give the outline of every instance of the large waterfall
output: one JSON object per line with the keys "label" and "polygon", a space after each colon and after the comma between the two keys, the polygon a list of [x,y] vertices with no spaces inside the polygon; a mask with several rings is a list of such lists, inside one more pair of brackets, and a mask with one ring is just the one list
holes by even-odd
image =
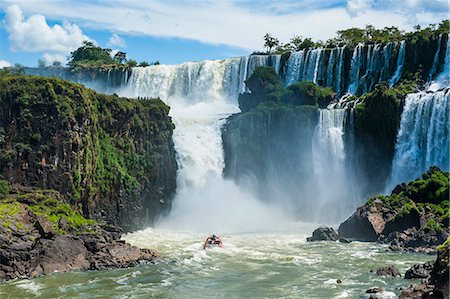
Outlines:
{"label": "large waterfall", "polygon": [[[286,209],[293,214],[311,216],[308,220],[314,220],[316,211],[326,211],[330,221],[338,221],[357,204],[359,188],[349,162],[353,158],[353,145],[348,144],[352,136],[353,114],[343,109],[320,109],[316,116],[298,113],[287,118],[281,113],[264,115],[267,127],[259,128],[249,123],[248,130],[267,138],[267,149],[258,165],[260,172],[255,188],[240,182],[236,173],[227,180],[222,177],[225,161],[221,130],[228,116],[239,111],[237,103],[238,95],[246,90],[245,81],[258,66],[272,66],[286,85],[301,81],[311,81],[321,86],[331,87],[338,96],[353,94],[359,95],[372,90],[374,85],[383,81],[392,86],[399,81],[407,64],[406,42],[392,42],[384,44],[360,44],[352,49],[347,47],[308,49],[281,55],[256,55],[212,61],[189,62],[178,65],[158,65],[146,67],[135,67],[130,71],[122,69],[75,74],[58,69],[45,74],[45,70],[25,70],[29,73],[60,77],[84,83],[100,91],[132,97],[159,97],[171,107],[171,115],[176,126],[173,136],[179,169],[177,193],[169,219],[163,219],[160,226],[193,229],[253,229],[273,226],[286,218]],[[432,164],[448,168],[448,120],[449,99],[448,81],[444,84],[443,77],[448,78],[448,56],[444,73],[427,90],[407,97],[401,121],[390,184],[412,179]],[[440,68],[443,36],[441,34],[430,74],[431,79]],[[251,155],[238,163],[253,163]],[[289,143],[280,143],[278,136],[284,134],[281,138],[288,139]],[[283,213],[275,207],[284,207]]]}
{"label": "large waterfall", "polygon": [[170,114],[175,124],[174,141],[179,169],[177,181],[177,193],[169,218],[162,219],[160,226],[196,230],[244,230],[261,228],[284,222],[267,205],[260,202],[253,195],[238,187],[234,182],[224,180],[222,176],[224,161],[221,133],[221,127],[229,115],[238,111],[237,102],[238,94],[244,91],[244,81],[250,70],[259,66],[280,63],[268,56],[255,56],[248,58],[237,58],[218,61],[206,61],[167,66],[163,65],[140,68],[134,68],[126,86],[122,89],[121,94],[134,97],[159,97],[171,107]]}
{"label": "large waterfall", "polygon": [[326,214],[333,219],[337,219],[344,213],[349,211],[353,208],[356,201],[357,193],[353,186],[353,181],[349,178],[351,174],[347,174],[346,159],[346,154],[344,138],[344,121],[346,113],[346,109],[320,109],[319,121],[315,131],[313,146],[314,170],[315,180],[317,184],[316,199],[323,208],[328,209],[332,209],[335,213],[326,212],[322,211],[322,215]]}
{"label": "large waterfall", "polygon": [[[447,44],[447,49],[443,69],[439,76],[431,83],[427,90],[416,93],[409,94],[406,99],[404,109],[401,118],[400,127],[397,138],[396,150],[394,158],[390,186],[418,177],[431,166],[437,166],[445,170],[449,171],[449,131],[450,121],[449,117],[450,109],[450,77],[449,48],[450,43],[448,39]],[[433,75],[437,67],[435,58],[433,67],[430,72],[430,79]],[[439,55],[440,44],[435,57]],[[443,39],[441,34],[439,42]]]}

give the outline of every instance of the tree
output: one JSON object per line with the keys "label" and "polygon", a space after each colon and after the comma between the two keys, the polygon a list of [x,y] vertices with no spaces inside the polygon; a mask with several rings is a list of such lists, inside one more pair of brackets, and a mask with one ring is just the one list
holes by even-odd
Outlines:
{"label": "tree", "polygon": [[72,52],[69,58],[69,65],[73,67],[78,64],[98,65],[105,64],[113,64],[115,63],[114,59],[110,55],[111,49],[102,48],[97,46],[92,42],[88,41],[83,41],[82,46]]}
{"label": "tree", "polygon": [[45,68],[46,66],[46,62],[42,59],[38,59],[38,68]]}
{"label": "tree", "polygon": [[264,48],[265,46],[268,50],[268,53],[271,53],[273,48],[279,45],[279,41],[278,39],[271,36],[270,34],[266,33],[264,37],[264,42],[265,40]]}
{"label": "tree", "polygon": [[124,64],[122,63],[126,62],[127,58],[126,57],[126,53],[121,51],[118,51],[114,56],[114,60],[118,62],[120,64]]}
{"label": "tree", "polygon": [[62,63],[59,61],[53,61],[52,63],[52,67],[62,67]]}
{"label": "tree", "polygon": [[303,40],[302,36],[296,35],[295,35],[290,39],[290,43],[291,45],[293,50],[295,51],[299,51],[301,50],[301,46],[303,42]]}
{"label": "tree", "polygon": [[137,65],[137,61],[132,59],[131,59],[127,61],[126,66],[131,67],[136,67]]}
{"label": "tree", "polygon": [[139,66],[142,67],[146,67],[150,65],[147,61],[143,61],[139,63]]}

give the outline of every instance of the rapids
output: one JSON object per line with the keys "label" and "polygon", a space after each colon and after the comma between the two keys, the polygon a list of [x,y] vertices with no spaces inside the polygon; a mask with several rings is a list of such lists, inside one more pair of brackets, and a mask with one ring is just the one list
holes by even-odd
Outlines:
{"label": "rapids", "polygon": [[[123,236],[125,240],[134,245],[158,250],[164,258],[155,264],[143,265],[133,268],[90,272],[58,273],[30,280],[19,280],[0,285],[0,298],[11,298],[197,298],[368,298],[364,291],[372,287],[384,287],[382,298],[393,298],[400,292],[398,288],[406,284],[417,283],[417,280],[406,281],[402,278],[385,278],[369,272],[387,264],[394,264],[404,273],[412,264],[432,260],[431,256],[388,252],[386,247],[370,243],[355,242],[348,244],[329,242],[305,243],[306,235],[298,232],[313,230],[313,225],[303,225],[297,223],[278,231],[235,233],[220,234],[226,246],[222,249],[202,250],[202,243],[208,234],[191,232],[156,229],[151,228]],[[337,279],[343,280],[341,284],[336,283]]]}

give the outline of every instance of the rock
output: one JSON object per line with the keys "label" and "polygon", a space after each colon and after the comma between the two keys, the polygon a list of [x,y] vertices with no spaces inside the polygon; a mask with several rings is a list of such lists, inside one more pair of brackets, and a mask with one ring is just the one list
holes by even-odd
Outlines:
{"label": "rock", "polygon": [[88,259],[89,253],[84,244],[75,238],[63,235],[57,235],[54,240],[52,240],[44,246],[38,243],[38,246],[43,247],[43,251],[40,255],[38,264],[34,270],[32,270],[34,276],[51,273],[56,271],[61,272],[66,272],[72,270],[88,270],[90,265]]}
{"label": "rock", "polygon": [[340,243],[351,243],[351,239],[350,241],[349,239],[340,237],[339,240]]}
{"label": "rock", "polygon": [[370,204],[366,204],[363,206],[358,208],[357,211],[339,226],[338,232],[341,237],[353,239],[361,241],[376,241],[385,228],[387,215],[390,211],[383,207],[383,204],[378,198]]}
{"label": "rock", "polygon": [[384,291],[384,289],[379,287],[373,287],[375,288],[371,288],[367,290],[366,289],[366,293],[371,294],[382,292]]}
{"label": "rock", "polygon": [[58,224],[58,228],[62,230],[68,230],[69,227],[68,222],[66,218],[63,217],[59,219]]}
{"label": "rock", "polygon": [[380,276],[386,276],[397,277],[401,277],[401,273],[399,271],[394,265],[390,265],[388,266],[382,267],[377,269],[376,274]]}
{"label": "rock", "polygon": [[88,232],[82,231],[72,231],[68,225],[67,220],[62,216],[56,223],[60,229],[64,229],[64,234],[54,230],[53,225],[48,218],[44,218],[44,214],[39,216],[32,212],[26,204],[19,202],[20,207],[14,215],[8,217],[9,228],[0,223],[0,238],[1,242],[0,253],[0,281],[20,278],[33,277],[48,274],[56,271],[61,272],[80,270],[89,270],[130,267],[143,262],[153,262],[158,258],[158,254],[148,249],[141,249],[127,244],[122,240],[113,240],[113,238],[120,238],[120,229],[110,227],[108,232],[96,224],[90,224]]}
{"label": "rock", "polygon": [[426,284],[418,284],[418,285],[407,287],[409,288],[404,289],[400,295],[399,296],[400,299],[412,299],[431,298],[445,298],[441,296],[434,296],[433,289],[434,288],[430,285]]}
{"label": "rock", "polygon": [[430,275],[434,265],[434,261],[430,261],[423,264],[416,264],[406,271],[404,278],[407,279],[421,279],[428,278]]}
{"label": "rock", "polygon": [[324,226],[321,226],[313,232],[312,237],[308,237],[306,241],[336,241],[340,238],[336,232],[333,228]]}
{"label": "rock", "polygon": [[341,284],[343,282],[339,279],[337,279],[336,282],[337,284]]}
{"label": "rock", "polygon": [[434,293],[442,295],[445,299],[450,297],[449,291],[449,275],[450,261],[449,257],[450,237],[444,243],[437,248],[437,258],[432,271],[430,279],[430,283],[435,285],[434,289]]}
{"label": "rock", "polygon": [[46,238],[49,239],[55,235],[55,231],[52,223],[46,220],[42,217],[38,216],[34,224],[34,225],[39,232],[42,238]]}

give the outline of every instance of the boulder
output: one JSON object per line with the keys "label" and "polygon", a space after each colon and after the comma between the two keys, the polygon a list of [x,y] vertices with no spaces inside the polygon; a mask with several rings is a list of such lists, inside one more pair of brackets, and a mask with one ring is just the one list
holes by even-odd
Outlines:
{"label": "boulder", "polygon": [[449,256],[450,242],[450,237],[444,243],[437,248],[437,258],[435,263],[431,272],[430,283],[434,285],[434,293],[440,295],[445,298],[450,298],[449,274],[450,262]]}
{"label": "boulder", "polygon": [[434,261],[430,261],[423,264],[416,264],[406,271],[404,278],[407,279],[424,279],[429,277],[433,268],[434,264]]}
{"label": "boulder", "polygon": [[370,204],[366,204],[363,206],[358,208],[356,212],[340,225],[338,230],[339,236],[346,238],[362,241],[376,241],[383,231],[385,227],[387,215],[389,214],[389,210],[384,207],[380,199],[376,199]]}
{"label": "boulder", "polygon": [[393,265],[388,265],[390,266],[381,267],[377,269],[376,274],[380,276],[400,277],[401,277],[401,274],[399,270]]}
{"label": "boulder", "polygon": [[321,226],[313,232],[312,237],[308,237],[306,241],[336,241],[340,238],[336,232],[333,228],[324,226]]}
{"label": "boulder", "polygon": [[350,241],[349,239],[340,237],[339,240],[340,243],[351,243],[351,239]]}
{"label": "boulder", "polygon": [[373,287],[375,288],[371,288],[367,290],[366,289],[366,293],[371,294],[382,292],[384,291],[384,289],[379,287]]}

